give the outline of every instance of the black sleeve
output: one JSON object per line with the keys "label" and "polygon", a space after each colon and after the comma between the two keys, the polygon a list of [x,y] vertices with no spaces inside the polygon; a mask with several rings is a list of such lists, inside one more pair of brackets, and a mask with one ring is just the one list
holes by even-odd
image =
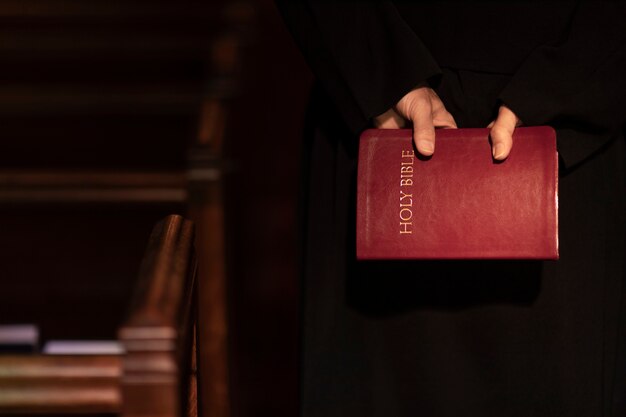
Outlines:
{"label": "black sleeve", "polygon": [[391,2],[329,2],[309,0],[297,1],[284,0],[276,2],[291,32],[317,78],[321,83],[349,126],[355,133],[366,127],[370,119],[388,110],[405,94],[418,84],[439,75],[440,69],[423,44],[402,18]]}
{"label": "black sleeve", "polygon": [[626,6],[620,2],[582,2],[573,17],[568,36],[559,45],[540,47],[531,54],[500,95],[500,99],[511,108],[526,125],[551,124],[559,129],[559,152],[567,166],[576,165],[598,150],[620,132],[626,122],[626,32],[624,24],[626,20]]}

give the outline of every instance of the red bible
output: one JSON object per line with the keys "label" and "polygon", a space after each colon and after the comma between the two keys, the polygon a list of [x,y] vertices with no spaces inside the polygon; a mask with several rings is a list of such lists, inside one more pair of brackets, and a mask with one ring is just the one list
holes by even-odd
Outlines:
{"label": "red bible", "polygon": [[493,161],[488,129],[441,129],[436,131],[436,151],[432,157],[424,158],[414,151],[411,130],[367,130],[361,135],[358,162],[357,203],[357,259],[558,259],[558,163],[555,132],[551,127],[523,127],[515,129],[513,149],[504,162]]}

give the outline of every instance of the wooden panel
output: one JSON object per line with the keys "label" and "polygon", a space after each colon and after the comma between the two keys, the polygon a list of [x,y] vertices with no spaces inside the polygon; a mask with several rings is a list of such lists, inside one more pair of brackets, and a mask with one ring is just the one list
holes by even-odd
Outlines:
{"label": "wooden panel", "polygon": [[195,115],[164,115],[157,117],[153,115],[84,115],[46,115],[26,115],[11,117],[0,117],[0,132],[3,150],[0,154],[0,168],[10,170],[20,169],[39,170],[109,170],[117,169],[126,171],[165,170],[182,170],[186,167],[187,149],[195,130]]}
{"label": "wooden panel", "polygon": [[68,16],[77,17],[122,15],[127,17],[138,16],[186,16],[199,14],[204,17],[210,16],[215,12],[215,8],[223,3],[219,1],[208,2],[199,0],[186,0],[183,5],[167,0],[27,0],[0,0],[0,16],[9,16],[13,17],[26,16],[34,16],[53,17]]}
{"label": "wooden panel", "polygon": [[160,203],[184,203],[187,198],[186,176],[181,172],[129,172],[117,171],[113,172],[83,171],[79,173],[68,171],[25,171],[0,171],[0,204],[57,203],[114,203],[118,204],[131,203],[143,203],[147,204]]}
{"label": "wooden panel", "polygon": [[106,413],[120,411],[122,398],[119,386],[121,375],[121,358],[117,356],[57,356],[27,355],[19,356],[1,355],[0,360],[0,408],[3,412],[58,413]]}
{"label": "wooden panel", "polygon": [[0,32],[3,36],[0,50],[4,56],[20,56],[26,53],[35,53],[41,56],[68,56],[72,55],[91,56],[121,56],[139,53],[175,57],[196,55],[208,47],[207,39],[220,27],[222,1],[187,1],[183,6],[172,2],[135,0],[129,1],[98,1],[92,0],[76,1],[60,0],[19,2],[3,0],[0,4]]}
{"label": "wooden panel", "polygon": [[31,115],[44,114],[48,115],[105,114],[187,114],[195,112],[200,104],[200,98],[198,92],[200,85],[167,84],[162,83],[153,85],[113,86],[83,86],[68,85],[48,86],[21,85],[0,86],[0,111],[4,115]]}

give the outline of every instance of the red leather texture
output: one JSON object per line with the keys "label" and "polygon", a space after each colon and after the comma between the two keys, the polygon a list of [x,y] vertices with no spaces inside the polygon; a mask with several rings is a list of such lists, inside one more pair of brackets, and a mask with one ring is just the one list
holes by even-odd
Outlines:
{"label": "red leather texture", "polygon": [[555,132],[551,127],[516,128],[512,152],[504,162],[497,162],[492,159],[488,129],[442,129],[436,131],[436,150],[432,158],[422,158],[414,149],[410,130],[368,130],[361,134],[358,165],[357,202],[357,259],[558,259],[558,161]]}

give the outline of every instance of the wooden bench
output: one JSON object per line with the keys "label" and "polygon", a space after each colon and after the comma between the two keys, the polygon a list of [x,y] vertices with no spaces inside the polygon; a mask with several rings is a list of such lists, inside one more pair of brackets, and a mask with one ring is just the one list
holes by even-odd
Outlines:
{"label": "wooden bench", "polygon": [[140,270],[135,292],[126,321],[119,327],[118,338],[125,353],[98,355],[0,355],[0,413],[47,413],[62,414],[117,413],[123,416],[197,416],[195,327],[196,319],[196,262],[194,250],[194,228],[191,222],[173,214],[157,224],[152,232]]}

